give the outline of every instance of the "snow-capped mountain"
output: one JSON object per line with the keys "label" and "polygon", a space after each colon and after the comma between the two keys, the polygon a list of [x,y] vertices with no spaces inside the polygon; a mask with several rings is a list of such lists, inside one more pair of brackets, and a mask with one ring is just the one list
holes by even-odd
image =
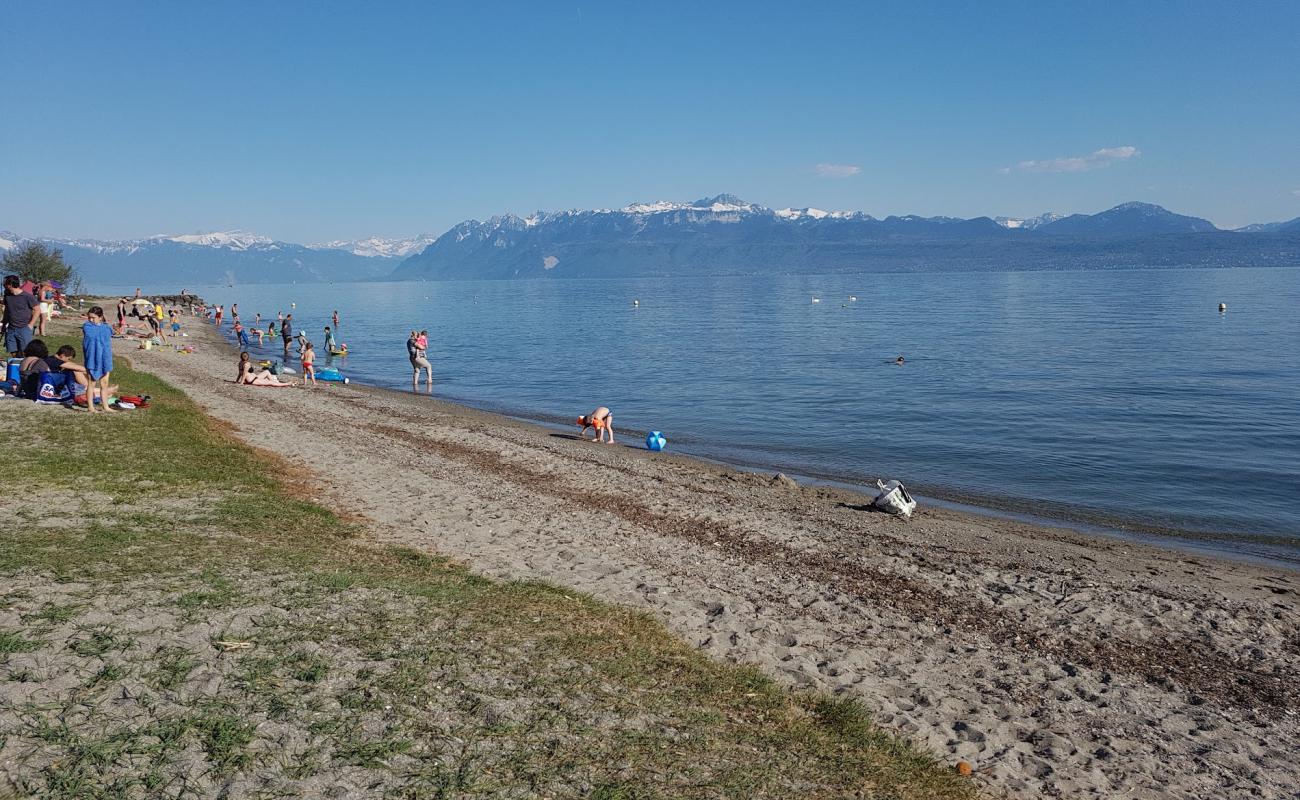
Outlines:
{"label": "snow-capped mountain", "polygon": [[1038,216],[1030,218],[1014,218],[999,216],[993,220],[1007,229],[1016,229],[1033,230],[1064,218],[1063,215],[1047,212]]}
{"label": "snow-capped mountain", "polygon": [[399,239],[389,239],[374,237],[361,240],[341,240],[305,245],[309,248],[317,250],[339,250],[348,252],[358,256],[384,258],[403,258],[417,253],[436,240],[437,236],[433,234],[420,234],[419,236]]}
{"label": "snow-capped mountain", "polygon": [[316,249],[244,231],[224,231],[174,235],[162,234],[141,239],[114,241],[44,237],[25,237],[9,233],[0,234],[0,249],[10,249],[31,238],[62,250],[67,261],[75,266],[87,284],[145,283],[172,282],[194,286],[232,279],[247,283],[304,282],[370,280],[389,274],[402,254],[368,256],[341,249]]}
{"label": "snow-capped mountain", "polygon": [[221,247],[239,250],[246,250],[253,247],[275,245],[274,240],[260,235],[237,230],[233,231],[202,233],[173,236],[162,235],[151,237],[151,240],[163,240],[185,244],[212,247]]}
{"label": "snow-capped mountain", "polygon": [[1294,245],[1227,234],[1203,219],[1178,215],[1150,204],[1126,203],[1096,214],[1065,217],[1051,213],[1028,219],[891,216],[880,219],[861,212],[786,208],[775,210],[729,195],[720,195],[691,202],[662,201],[633,203],[618,209],[539,211],[523,218],[512,214],[460,223],[399,265],[392,277],[423,279],[566,277],[574,278],[720,275],[734,273],[1095,268],[1122,266],[1222,265],[1247,259],[1260,264],[1293,263],[1297,258]]}
{"label": "snow-capped mountain", "polygon": [[[748,203],[733,195],[724,194],[709,198],[704,198],[691,203],[681,203],[670,201],[659,201],[651,203],[635,203],[618,210],[622,213],[637,214],[651,214],[672,211],[691,211],[712,213],[749,212],[763,210],[761,206]],[[607,209],[601,209],[601,213],[615,213]]]}
{"label": "snow-capped mountain", "polygon": [[[1125,203],[1094,215],[1045,214],[1031,218],[889,216],[881,219],[862,212],[799,208],[772,209],[725,194],[689,202],[638,202],[616,209],[539,211],[524,217],[511,214],[461,222],[442,234],[393,239],[338,240],[309,245],[294,244],[243,231],[161,235],[136,240],[38,239],[61,249],[91,285],[171,282],[192,286],[232,279],[247,283],[462,278],[693,276],[745,273],[787,273],[1013,269],[1110,268],[1138,266],[1300,265],[1300,219],[1222,232],[1207,220],[1175,214],[1153,204]],[[0,251],[20,245],[27,238],[0,229]]]}

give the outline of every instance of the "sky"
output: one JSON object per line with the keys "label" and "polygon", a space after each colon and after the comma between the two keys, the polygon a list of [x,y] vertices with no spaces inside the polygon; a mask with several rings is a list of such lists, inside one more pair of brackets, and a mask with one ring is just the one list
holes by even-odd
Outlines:
{"label": "sky", "polygon": [[725,192],[774,208],[810,206],[888,214],[1030,216],[1047,211],[1092,213],[1129,200],[1152,202],[1229,227],[1300,217],[1300,3],[1292,2],[990,3],[742,2],[354,3],[328,2],[50,2],[0,2],[0,227],[23,235],[118,238],[241,229],[295,242],[439,233],[463,219],[571,208],[605,208],[663,199],[686,201]]}

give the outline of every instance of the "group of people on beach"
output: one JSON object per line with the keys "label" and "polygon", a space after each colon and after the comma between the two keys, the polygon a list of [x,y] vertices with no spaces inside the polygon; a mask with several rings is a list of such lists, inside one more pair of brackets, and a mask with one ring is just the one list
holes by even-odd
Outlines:
{"label": "group of people on beach", "polygon": [[46,324],[62,310],[71,307],[63,293],[60,285],[52,281],[31,282],[23,280],[20,276],[10,275],[5,278],[3,320],[0,324],[4,330],[5,350],[10,353],[21,352],[33,337],[46,335]]}
{"label": "group of people on beach", "polygon": [[[283,380],[273,364],[254,361],[249,352],[251,345],[250,330],[244,326],[239,316],[238,304],[231,304],[229,309],[232,327],[240,351],[237,365],[236,384],[269,387],[287,387],[298,385]],[[428,329],[410,331],[406,343],[408,359],[412,369],[412,392],[421,392],[421,381],[423,377],[423,393],[431,395],[433,391],[432,365],[428,358]],[[279,335],[283,344],[283,356],[287,361],[294,338],[294,314],[279,312],[275,320],[268,320],[263,328],[261,313],[256,313],[251,331],[260,347],[266,338]],[[607,406],[601,406],[576,419],[580,437],[585,438],[588,429],[594,432],[593,442],[614,443],[613,413]],[[298,354],[300,358],[304,385],[316,382],[314,347],[303,331],[298,331]],[[332,324],[324,327],[326,353],[346,355],[346,344],[340,350],[333,336],[339,325],[339,313],[334,309],[331,319]],[[219,304],[202,311],[220,329],[224,321],[226,308]]]}
{"label": "group of people on beach", "polygon": [[[255,365],[249,353],[252,343],[250,334],[256,336],[259,347],[269,338],[280,337],[283,347],[283,360],[289,360],[291,347],[295,342],[295,322],[292,313],[278,312],[275,320],[268,319],[264,328],[260,312],[255,314],[252,328],[246,328],[239,316],[238,304],[234,303],[229,309],[232,327],[240,352],[237,370],[236,382],[245,385],[276,387],[288,387],[296,384],[282,380],[276,369],[269,362]],[[303,377],[302,385],[318,385],[316,366],[316,349],[304,331],[298,329],[296,343]],[[332,325],[324,326],[324,348],[329,355],[347,355],[347,346],[338,344],[334,333],[339,324],[339,313],[335,309],[331,317]],[[220,331],[223,324],[226,308],[218,303],[206,315]]]}
{"label": "group of people on beach", "polygon": [[[82,326],[82,349],[84,364],[76,363],[77,351],[72,345],[59,346],[52,355],[42,336],[46,335],[44,323],[51,314],[42,309],[43,302],[25,288],[20,276],[10,275],[4,278],[3,320],[5,348],[10,357],[0,389],[6,394],[42,402],[82,406],[92,413],[113,408],[111,401],[119,388],[110,382],[113,365],[111,341],[113,333],[100,306],[91,307]],[[51,295],[51,302],[59,302],[63,308],[71,308],[65,301],[55,301]]]}

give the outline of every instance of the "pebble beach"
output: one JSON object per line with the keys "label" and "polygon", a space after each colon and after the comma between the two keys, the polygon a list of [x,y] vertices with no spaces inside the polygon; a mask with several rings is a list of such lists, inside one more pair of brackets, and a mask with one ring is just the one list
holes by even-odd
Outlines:
{"label": "pebble beach", "polygon": [[1019,522],[924,506],[908,521],[870,510],[871,496],[659,453],[624,439],[614,446],[592,444],[567,433],[423,397],[354,384],[278,390],[234,385],[235,351],[208,325],[191,319],[186,326],[194,354],[124,349],[118,353],[183,390],[237,438],[302,465],[301,492],[334,510],[365,519],[377,538],[448,556],[487,576],[552,582],[655,615],[679,635],[716,658],[755,665],[788,685],[855,697],[874,710],[880,722],[955,765],[965,761],[990,793],[1018,797],[1295,797],[1300,776],[1292,755],[1300,745],[1300,576],[1281,568],[1234,562]]}

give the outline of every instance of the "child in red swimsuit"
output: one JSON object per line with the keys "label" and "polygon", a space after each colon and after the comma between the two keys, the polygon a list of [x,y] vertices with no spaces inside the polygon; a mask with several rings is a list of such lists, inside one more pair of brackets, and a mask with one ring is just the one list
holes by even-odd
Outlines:
{"label": "child in red swimsuit", "polygon": [[314,370],[314,351],[310,342],[306,342],[304,348],[301,358],[303,373],[303,385],[305,386],[309,377],[312,385],[317,385],[317,381]]}

